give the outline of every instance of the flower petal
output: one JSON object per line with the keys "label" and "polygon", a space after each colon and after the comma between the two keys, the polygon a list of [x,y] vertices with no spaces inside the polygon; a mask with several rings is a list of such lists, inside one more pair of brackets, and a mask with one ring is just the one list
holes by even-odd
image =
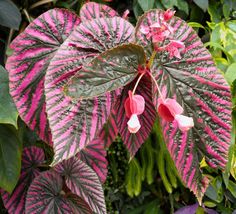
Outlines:
{"label": "flower petal", "polygon": [[169,109],[166,105],[162,104],[161,103],[158,107],[158,112],[160,117],[169,122],[171,122],[175,119],[174,118]]}
{"label": "flower petal", "polygon": [[183,112],[183,109],[181,105],[174,99],[172,99],[168,98],[163,101],[163,100],[159,98],[158,101],[158,107],[161,104],[165,105],[169,110],[173,117],[175,117],[175,115],[180,114],[184,113]]}
{"label": "flower petal", "polygon": [[133,95],[132,99],[133,105],[133,112],[131,113],[139,115],[143,113],[145,108],[145,102],[144,98],[140,95]]}
{"label": "flower petal", "polygon": [[130,119],[127,123],[128,127],[128,129],[130,132],[131,133],[136,133],[141,127],[139,120],[136,114],[132,114],[131,118]]}
{"label": "flower petal", "polygon": [[188,117],[183,115],[176,115],[175,118],[176,122],[177,121],[179,129],[182,131],[187,131],[194,126],[193,118],[192,117]]}

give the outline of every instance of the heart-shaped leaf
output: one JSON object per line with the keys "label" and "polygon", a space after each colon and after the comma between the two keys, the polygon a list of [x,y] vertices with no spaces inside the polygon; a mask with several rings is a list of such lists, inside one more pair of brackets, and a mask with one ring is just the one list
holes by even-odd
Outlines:
{"label": "heart-shaped leaf", "polygon": [[81,9],[80,12],[80,17],[83,23],[89,20],[105,17],[109,18],[117,16],[119,16],[119,14],[114,10],[108,6],[106,5],[100,4],[93,2],[89,2],[85,4],[84,4]]}
{"label": "heart-shaped leaf", "polygon": [[120,88],[126,85],[134,79],[138,74],[138,70],[139,66],[146,63],[146,57],[144,51],[142,47],[134,44],[126,44],[128,45],[123,45],[104,52],[97,57],[90,63],[86,65],[70,80],[65,88],[66,95],[78,99],[88,99],[99,96],[103,95],[107,92],[115,90]]}
{"label": "heart-shaped leaf", "polygon": [[20,115],[24,121],[28,124],[31,129],[36,131],[39,134],[40,138],[47,142],[51,142],[51,136],[45,110],[44,83],[44,76],[50,61],[62,43],[70,34],[74,27],[80,23],[80,19],[73,13],[64,9],[53,9],[46,12],[37,18],[26,28],[24,32],[17,36],[15,40],[11,43],[10,48],[13,49],[13,55],[8,58],[6,65],[7,70],[9,71],[10,87],[10,92],[16,105]]}
{"label": "heart-shaped leaf", "polygon": [[67,186],[72,192],[80,197],[89,204],[90,208],[96,213],[98,214],[102,214],[106,213],[106,208],[103,191],[102,186],[96,173],[88,166],[83,162],[74,156],[73,158],[69,159],[70,160],[65,160],[54,168],[57,172],[64,176],[65,176],[65,181]]}
{"label": "heart-shaped leaf", "polygon": [[47,110],[51,130],[52,130],[55,154],[54,159],[54,164],[73,156],[94,138],[97,131],[101,130],[108,117],[109,116],[112,102],[115,95],[108,93],[107,94],[94,99],[78,101],[64,95],[63,91],[66,83],[81,68],[82,64],[92,60],[96,56],[105,51],[119,44],[127,43],[133,41],[133,26],[125,20],[118,17],[112,18],[102,18],[82,23],[78,26],[60,48],[55,56],[52,60],[46,75],[45,87]]}
{"label": "heart-shaped leaf", "polygon": [[15,105],[9,93],[9,85],[8,74],[6,70],[1,66],[0,67],[0,123],[12,124],[13,125],[16,127],[17,127],[17,123],[18,113],[16,109]]}
{"label": "heart-shaped leaf", "polygon": [[[176,17],[172,17],[167,23],[173,30],[169,37],[163,43],[159,43],[159,49],[163,48],[168,43],[170,38],[183,43],[185,47],[180,53],[180,58],[172,57],[165,51],[158,51],[153,63],[151,71],[158,83],[164,97],[175,99],[183,107],[185,116],[193,117],[194,123],[194,127],[187,132],[183,132],[179,130],[176,121],[171,123],[161,120],[165,140],[169,151],[175,163],[181,177],[184,182],[195,194],[200,202],[210,180],[202,174],[199,164],[204,157],[206,161],[212,168],[218,168],[223,169],[226,165],[229,146],[230,142],[231,118],[231,97],[229,87],[223,77],[217,70],[210,54],[204,46],[193,29],[180,19]],[[148,56],[153,52],[152,39],[148,38],[140,31],[140,27],[144,28],[156,23],[162,25],[160,16],[163,16],[163,11],[157,10],[152,10],[141,17],[137,25],[136,34],[137,43],[146,46]],[[156,106],[158,95],[156,89],[154,95],[154,102]]]}
{"label": "heart-shaped leaf", "polygon": [[106,151],[104,147],[104,142],[102,138],[98,137],[97,138],[93,140],[84,148],[78,153],[77,157],[80,159],[93,169],[97,174],[100,179],[101,182],[104,183],[106,179],[108,170],[107,169],[108,162],[107,161],[105,157],[106,157]]}
{"label": "heart-shaped leaf", "polygon": [[0,174],[0,187],[4,189],[10,193],[12,192],[16,185],[19,177],[20,176],[21,162],[22,143],[19,139],[16,130],[10,125],[6,125],[0,124],[0,167],[1,165]]}
{"label": "heart-shaped leaf", "polygon": [[152,84],[150,78],[146,75],[144,76],[143,76],[136,90],[135,94],[143,96],[143,97],[145,101],[145,108],[144,112],[140,115],[138,116],[141,126],[140,130],[137,133],[133,134],[128,130],[128,126],[127,123],[129,119],[126,115],[125,110],[124,104],[129,95],[128,96],[128,91],[133,89],[137,80],[137,78],[124,88],[120,97],[116,104],[115,110],[116,114],[116,120],[119,132],[120,133],[125,145],[129,151],[132,159],[140,147],[148,137],[150,133],[156,117],[156,112],[154,106],[152,102]]}
{"label": "heart-shaped leaf", "polygon": [[37,166],[44,162],[44,153],[42,149],[34,146],[32,146],[24,149],[22,155],[22,165],[20,178],[14,190],[11,195],[5,191],[1,191],[1,193],[3,201],[5,207],[8,211],[9,214],[21,213],[25,213],[25,203],[27,191],[30,185],[33,180],[40,172]]}
{"label": "heart-shaped leaf", "polygon": [[38,213],[44,214],[53,213],[57,213],[64,214],[73,213],[73,209],[70,205],[69,199],[66,198],[65,193],[63,189],[63,180],[61,176],[57,173],[53,171],[45,171],[35,178],[29,188],[28,191],[26,199],[25,209],[25,213],[27,214]]}

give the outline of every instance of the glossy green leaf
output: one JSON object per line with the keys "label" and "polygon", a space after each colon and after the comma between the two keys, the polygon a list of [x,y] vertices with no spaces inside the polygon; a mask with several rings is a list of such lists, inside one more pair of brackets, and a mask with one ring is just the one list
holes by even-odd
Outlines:
{"label": "glossy green leaf", "polygon": [[236,198],[236,183],[232,182],[234,181],[229,180],[228,190],[230,191],[232,195]]}
{"label": "glossy green leaf", "polygon": [[138,0],[138,2],[142,9],[145,11],[152,9],[154,5],[155,0]]}
{"label": "glossy green leaf", "polygon": [[21,163],[21,143],[19,140],[13,127],[9,125],[4,125],[0,124],[0,167],[1,165],[0,172],[0,187],[10,193],[13,191],[20,175]]}
{"label": "glossy green leaf", "polygon": [[200,28],[205,29],[205,27],[199,23],[195,22],[188,22],[188,25],[194,28]]}
{"label": "glossy green leaf", "polygon": [[65,93],[71,97],[79,99],[87,99],[102,95],[107,92],[115,90],[120,88],[126,85],[132,81],[136,77],[138,73],[138,67],[146,62],[146,59],[144,51],[142,47],[137,45],[131,44],[123,45],[107,51],[103,53],[94,59],[90,64],[83,67],[69,82],[67,86],[65,86]]}
{"label": "glossy green leaf", "polygon": [[19,26],[21,22],[21,15],[19,10],[14,3],[10,0],[1,0],[0,3],[0,25],[18,30]]}
{"label": "glossy green leaf", "polygon": [[172,8],[172,7],[177,5],[177,0],[163,0],[161,1],[163,5],[166,9],[171,8]]}
{"label": "glossy green leaf", "polygon": [[225,74],[225,77],[229,84],[231,85],[236,78],[236,63],[234,63],[230,65],[227,70]]}
{"label": "glossy green leaf", "polygon": [[11,124],[17,127],[17,120],[18,114],[14,103],[9,93],[9,88],[8,84],[9,84],[8,74],[6,70],[1,66],[0,67],[0,123],[9,124]]}
{"label": "glossy green leaf", "polygon": [[189,12],[189,7],[188,3],[184,0],[177,0],[177,5],[178,9],[184,11],[188,16]]}

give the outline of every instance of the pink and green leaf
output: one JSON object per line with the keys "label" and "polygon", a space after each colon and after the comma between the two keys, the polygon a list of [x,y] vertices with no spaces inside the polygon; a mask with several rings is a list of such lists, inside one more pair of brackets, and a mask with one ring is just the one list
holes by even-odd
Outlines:
{"label": "pink and green leaf", "polygon": [[[163,134],[169,151],[183,181],[195,194],[200,202],[209,183],[209,179],[203,175],[199,165],[200,161],[204,158],[210,167],[215,168],[224,169],[227,162],[227,158],[230,141],[231,122],[231,100],[230,89],[222,75],[218,72],[210,54],[204,46],[194,30],[183,21],[177,17],[173,17],[168,23],[173,29],[172,39],[177,40],[184,43],[185,48],[181,53],[181,60],[174,57],[170,59],[169,55],[164,51],[158,52],[155,58],[151,70],[160,87],[162,92],[165,97],[176,99],[178,103],[180,103],[184,110],[184,115],[194,118],[194,127],[187,132],[181,132],[178,128],[176,121],[171,123],[161,120]],[[136,39],[138,44],[146,46],[148,55],[153,51],[151,40],[146,38],[146,36],[140,32],[140,27],[151,25],[160,21],[160,15],[164,12],[160,10],[153,10],[144,14],[140,19],[137,25],[136,34]],[[158,92],[154,89],[154,102],[157,107]],[[163,44],[159,44],[161,49]]]}
{"label": "pink and green leaf", "polygon": [[68,160],[65,160],[53,168],[60,174],[65,177],[65,182],[67,186],[71,191],[73,193],[77,195],[83,199],[84,201],[88,203],[93,212],[97,213],[98,214],[105,214],[106,212],[106,208],[103,190],[99,179],[96,173],[87,165],[76,157],[72,157],[74,158],[72,158]]}
{"label": "pink and green leaf", "polygon": [[94,139],[97,131],[101,130],[104,124],[107,120],[110,113],[112,102],[116,96],[114,93],[108,93],[97,98],[79,101],[74,99],[72,99],[64,94],[64,88],[70,78],[74,76],[81,68],[83,64],[89,62],[101,53],[120,44],[131,42],[134,39],[133,34],[134,29],[132,25],[125,20],[118,17],[112,18],[102,18],[85,22],[80,24],[62,45],[52,60],[47,71],[46,77],[45,88],[47,112],[53,139],[55,155],[53,164],[58,163],[65,159],[68,159],[77,153],[86,145]]}
{"label": "pink and green leaf", "polygon": [[73,30],[80,22],[79,17],[74,13],[64,9],[53,9],[46,12],[31,22],[24,32],[17,36],[15,40],[11,43],[10,47],[13,51],[13,54],[7,59],[6,67],[9,72],[10,86],[10,92],[12,96],[21,117],[27,123],[31,129],[36,131],[42,140],[47,142],[51,142],[51,137],[49,125],[48,123],[45,109],[44,84],[45,73],[52,57],[53,57],[60,46]]}
{"label": "pink and green leaf", "polygon": [[82,68],[68,83],[65,87],[65,94],[75,99],[87,99],[103,95],[107,92],[113,91],[121,88],[131,82],[138,74],[138,70],[139,66],[146,63],[146,58],[143,47],[133,44],[125,44],[104,52],[94,59],[93,58],[92,62],[82,67]]}
{"label": "pink and green leaf", "polygon": [[81,9],[80,11],[80,15],[82,22],[86,22],[86,21],[104,17],[111,18],[117,16],[119,16],[119,14],[114,10],[110,7],[106,5],[95,3],[97,2],[89,2],[85,4],[84,4]]}
{"label": "pink and green leaf", "polygon": [[3,202],[5,207],[8,211],[9,214],[21,213],[25,213],[25,204],[27,192],[30,185],[34,178],[40,174],[40,172],[38,168],[37,167],[44,162],[44,153],[42,149],[34,146],[31,147],[28,147],[23,150],[22,157],[22,165],[21,174],[18,182],[13,192],[10,194],[6,192],[1,190],[1,194]]}
{"label": "pink and green leaf", "polygon": [[70,200],[67,199],[63,188],[63,178],[57,173],[53,171],[45,171],[35,178],[31,184],[28,190],[25,207],[25,214],[40,213],[40,214],[57,213],[64,214],[73,213],[72,207],[70,205]]}
{"label": "pink and green leaf", "polygon": [[146,74],[141,80],[136,90],[135,94],[143,96],[143,97],[145,101],[145,109],[143,113],[142,114],[138,116],[141,126],[140,130],[136,133],[134,134],[129,132],[127,123],[129,119],[126,115],[124,105],[125,101],[129,95],[128,96],[128,91],[133,89],[137,80],[137,78],[128,85],[124,87],[124,88],[116,104],[115,110],[116,114],[116,121],[118,128],[119,133],[120,133],[125,145],[130,153],[132,159],[140,147],[148,137],[152,129],[152,127],[156,118],[156,113],[155,108],[152,102],[152,84],[150,78]]}

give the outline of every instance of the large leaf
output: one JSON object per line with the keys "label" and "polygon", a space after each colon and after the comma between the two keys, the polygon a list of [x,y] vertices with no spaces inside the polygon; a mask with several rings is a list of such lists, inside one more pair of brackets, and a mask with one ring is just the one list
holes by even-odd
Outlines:
{"label": "large leaf", "polygon": [[16,30],[18,30],[21,22],[21,15],[19,10],[15,4],[10,0],[1,0],[0,3],[0,25],[15,29]]}
{"label": "large leaf", "polygon": [[55,152],[54,163],[57,163],[74,155],[95,137],[96,132],[101,129],[110,113],[110,110],[114,95],[109,93],[105,95],[93,99],[78,101],[63,94],[64,87],[68,80],[81,68],[82,64],[92,60],[93,58],[106,50],[118,45],[119,44],[127,43],[133,40],[133,26],[125,20],[118,17],[114,18],[102,18],[82,23],[78,26],[67,40],[66,40],[52,60],[46,75],[45,90],[46,95],[47,111],[52,132]]}
{"label": "large leaf", "polygon": [[0,123],[12,124],[13,125],[16,127],[17,127],[17,122],[18,114],[14,103],[9,93],[9,86],[8,74],[6,70],[1,66],[0,67]]}
{"label": "large leaf", "polygon": [[27,191],[30,185],[33,180],[40,172],[38,168],[37,168],[44,160],[44,153],[42,149],[34,146],[32,146],[24,149],[22,155],[22,165],[20,178],[15,189],[14,190],[11,195],[5,191],[1,191],[1,193],[5,208],[7,209],[9,214],[21,213],[25,213],[25,203]]}
{"label": "large leaf", "polygon": [[89,2],[85,4],[84,4],[81,9],[80,11],[80,15],[82,22],[83,22],[94,19],[99,18],[105,17],[109,18],[117,16],[119,16],[119,14],[114,10],[108,6],[106,5],[100,4],[93,2]]}
{"label": "large leaf", "polygon": [[19,177],[20,176],[21,160],[21,153],[22,147],[21,142],[18,138],[16,131],[12,126],[8,125],[4,125],[0,124],[0,167],[1,165],[0,174],[0,187],[9,192],[10,193],[12,192],[16,185]]}
{"label": "large leaf", "polygon": [[10,48],[13,49],[13,55],[8,58],[6,65],[7,70],[9,71],[10,87],[10,92],[16,105],[20,115],[24,121],[28,124],[31,129],[36,131],[43,140],[47,142],[51,142],[51,136],[45,110],[44,83],[44,79],[45,73],[50,61],[62,43],[69,35],[74,28],[76,26],[80,23],[80,19],[73,13],[64,9],[53,9],[46,12],[30,23],[30,25],[11,43]]}
{"label": "large leaf", "polygon": [[142,47],[137,45],[131,44],[123,45],[107,51],[101,54],[97,57],[90,63],[82,68],[69,82],[65,89],[66,94],[72,98],[81,99],[87,99],[99,96],[105,94],[106,92],[115,90],[120,88],[126,85],[134,79],[138,74],[138,67],[146,62],[146,59],[144,51]]}
{"label": "large leaf", "polygon": [[[203,175],[199,165],[200,161],[204,158],[209,165],[214,168],[224,169],[227,161],[228,148],[230,143],[231,117],[231,103],[229,87],[223,77],[217,70],[211,56],[198,37],[194,30],[183,21],[174,16],[169,22],[173,29],[172,39],[181,41],[185,44],[185,49],[181,54],[181,60],[174,57],[170,59],[169,54],[164,51],[157,53],[151,71],[155,77],[160,87],[164,97],[175,98],[181,105],[184,109],[184,115],[193,117],[194,121],[194,127],[187,132],[182,132],[179,130],[176,122],[169,123],[162,120],[163,132],[168,149],[175,163],[181,177],[184,182],[195,194],[200,202],[209,182],[208,178]],[[152,10],[144,15],[139,21],[136,33],[137,44],[146,45],[149,55],[152,51],[152,45],[150,40],[143,34],[139,30],[140,26],[147,26],[160,21],[160,15],[164,12],[159,10]],[[155,89],[154,98],[154,102],[156,106],[158,95]],[[163,44],[158,44],[161,46],[169,42],[167,38]]]}
{"label": "large leaf", "polygon": [[144,76],[143,76],[136,90],[135,94],[143,96],[145,100],[145,108],[144,112],[140,115],[139,116],[138,115],[141,126],[140,130],[135,134],[133,134],[129,132],[127,123],[129,119],[126,115],[124,105],[126,99],[127,99],[128,95],[128,91],[133,89],[137,80],[137,77],[135,80],[125,87],[121,94],[119,99],[116,104],[116,110],[115,108],[116,116],[116,120],[119,132],[120,133],[125,145],[129,151],[132,159],[140,147],[148,137],[151,131],[153,125],[156,118],[156,112],[154,106],[152,102],[152,84],[149,77],[146,75]]}
{"label": "large leaf", "polygon": [[74,157],[68,160],[65,160],[54,168],[57,172],[64,176],[65,176],[65,181],[67,186],[72,192],[72,193],[76,194],[89,204],[90,208],[96,213],[98,214],[102,214],[106,213],[106,208],[103,191],[102,186],[100,182],[98,177],[94,171],[83,162],[76,158]]}
{"label": "large leaf", "polygon": [[35,178],[29,188],[28,191],[26,199],[25,209],[25,213],[28,214],[34,213],[47,214],[49,213],[56,214],[58,213],[63,214],[73,213],[73,211],[69,201],[66,197],[63,187],[63,180],[61,176],[57,173],[53,171],[45,171]]}
{"label": "large leaf", "polygon": [[77,157],[80,159],[92,168],[97,174],[100,179],[101,182],[104,183],[106,179],[108,170],[107,169],[108,161],[107,163],[106,156],[106,151],[104,147],[104,141],[102,138],[98,137],[95,138],[95,139],[91,141],[88,145],[79,152]]}

